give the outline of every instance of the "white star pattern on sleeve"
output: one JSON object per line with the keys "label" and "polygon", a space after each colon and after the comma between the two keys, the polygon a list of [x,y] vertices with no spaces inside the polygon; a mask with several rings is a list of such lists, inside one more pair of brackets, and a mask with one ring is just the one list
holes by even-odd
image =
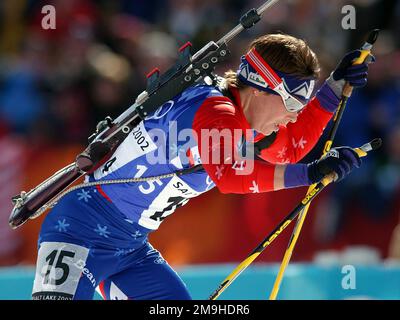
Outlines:
{"label": "white star pattern on sleeve", "polygon": [[293,137],[292,140],[293,145],[295,148],[299,148],[304,149],[305,144],[307,144],[307,141],[303,139],[305,138],[301,137],[301,140],[300,138],[299,142],[296,143],[295,139]]}
{"label": "white star pattern on sleeve", "polygon": [[259,193],[260,191],[259,192],[259,187],[256,182],[257,181],[252,181],[252,185],[254,185],[248,189],[251,191],[253,192],[251,193]]}
{"label": "white star pattern on sleeve", "polygon": [[285,146],[281,149],[283,150],[278,151],[278,153],[277,158],[281,159],[285,159],[284,158],[286,155],[287,147]]}
{"label": "white star pattern on sleeve", "polygon": [[221,166],[217,166],[216,168],[216,172],[215,174],[218,180],[220,180],[223,174],[224,167],[223,165]]}
{"label": "white star pattern on sleeve", "polygon": [[79,191],[77,194],[78,198],[79,201],[83,200],[87,203],[92,197],[89,193],[90,193],[89,191],[85,191],[83,188],[80,193]]}

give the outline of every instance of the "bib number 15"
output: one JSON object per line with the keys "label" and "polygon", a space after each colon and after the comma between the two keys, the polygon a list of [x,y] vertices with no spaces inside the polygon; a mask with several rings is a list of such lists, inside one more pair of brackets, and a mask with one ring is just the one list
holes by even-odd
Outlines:
{"label": "bib number 15", "polygon": [[[69,265],[62,260],[66,257],[74,258],[75,254],[74,252],[67,251],[63,250],[57,251],[59,250],[53,250],[46,258],[47,265],[47,269],[44,276],[43,284],[45,285],[49,284],[58,286],[64,283],[68,277],[70,270]],[[55,277],[56,269],[62,269],[62,275],[57,280]]]}
{"label": "bib number 15", "polygon": [[[158,186],[162,186],[163,184],[163,182],[161,180],[157,179],[155,180],[153,180],[147,181],[139,185],[139,190],[144,194],[148,194],[152,193],[155,189],[156,187],[156,183]],[[137,169],[138,171],[134,178],[138,178],[142,177],[145,172],[146,172],[148,168],[145,166],[141,165],[137,165]]]}

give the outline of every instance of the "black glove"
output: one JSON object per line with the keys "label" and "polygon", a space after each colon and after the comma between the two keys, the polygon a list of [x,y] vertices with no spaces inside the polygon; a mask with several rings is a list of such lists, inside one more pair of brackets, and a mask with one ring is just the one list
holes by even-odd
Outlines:
{"label": "black glove", "polygon": [[307,167],[308,179],[313,183],[317,183],[322,180],[325,176],[334,172],[338,177],[334,180],[337,182],[341,180],[351,172],[355,168],[359,168],[361,165],[361,160],[357,153],[353,149],[349,147],[340,147],[331,149],[322,159],[309,163]]}
{"label": "black glove", "polygon": [[353,65],[353,61],[359,57],[362,51],[359,50],[355,50],[350,52],[345,55],[327,80],[327,82],[332,89],[339,98],[342,93],[346,81],[353,87],[359,88],[364,86],[367,84],[367,80],[369,64],[375,62],[375,57],[370,54],[365,60],[362,64]]}

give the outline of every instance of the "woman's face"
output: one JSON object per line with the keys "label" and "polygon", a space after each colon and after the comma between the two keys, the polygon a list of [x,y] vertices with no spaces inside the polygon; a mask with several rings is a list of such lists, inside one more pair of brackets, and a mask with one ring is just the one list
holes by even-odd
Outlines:
{"label": "woman's face", "polygon": [[247,94],[251,97],[244,97],[243,101],[243,110],[247,120],[253,129],[265,135],[269,135],[279,129],[279,126],[285,126],[290,122],[294,122],[297,120],[298,112],[291,112],[287,111],[281,97],[277,95],[274,95],[254,89],[249,89]]}

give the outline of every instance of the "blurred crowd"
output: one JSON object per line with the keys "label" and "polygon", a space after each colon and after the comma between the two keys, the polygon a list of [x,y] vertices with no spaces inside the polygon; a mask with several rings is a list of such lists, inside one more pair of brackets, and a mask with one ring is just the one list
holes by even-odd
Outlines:
{"label": "blurred crowd", "polygon": [[[6,0],[0,3],[0,137],[18,142],[12,144],[36,149],[71,144],[85,145],[97,122],[108,116],[115,117],[133,103],[136,97],[145,87],[145,75],[156,66],[163,72],[176,60],[178,47],[190,40],[195,51],[211,40],[217,40],[237,24],[239,16],[249,9],[260,5],[263,0],[92,0]],[[220,72],[238,66],[239,58],[252,38],[262,34],[280,31],[305,39],[317,54],[322,66],[321,81],[329,74],[346,51],[360,47],[369,31],[377,26],[383,30],[373,51],[378,61],[371,67],[368,86],[354,93],[347,109],[335,143],[356,146],[380,136],[384,142],[383,150],[364,161],[365,168],[334,188],[320,207],[318,228],[314,233],[316,241],[326,242],[333,241],[357,203],[365,216],[378,220],[394,214],[399,216],[400,165],[400,39],[400,2],[393,0],[328,1],[324,0],[282,0],[266,13],[264,18],[253,30],[244,32],[230,44],[232,55],[227,63],[219,67]],[[341,23],[344,16],[340,9],[346,4],[354,5],[357,13],[356,30],[343,30]],[[56,10],[56,29],[42,29],[42,6],[52,4]],[[305,161],[318,156],[322,150],[320,144]],[[244,209],[242,214],[254,215],[254,208]],[[9,210],[9,206],[2,215],[1,221],[7,221]],[[6,182],[12,179],[8,175],[1,180]],[[12,156],[8,165],[16,163]],[[385,232],[392,233],[394,226]],[[3,147],[0,154],[6,153]]]}

